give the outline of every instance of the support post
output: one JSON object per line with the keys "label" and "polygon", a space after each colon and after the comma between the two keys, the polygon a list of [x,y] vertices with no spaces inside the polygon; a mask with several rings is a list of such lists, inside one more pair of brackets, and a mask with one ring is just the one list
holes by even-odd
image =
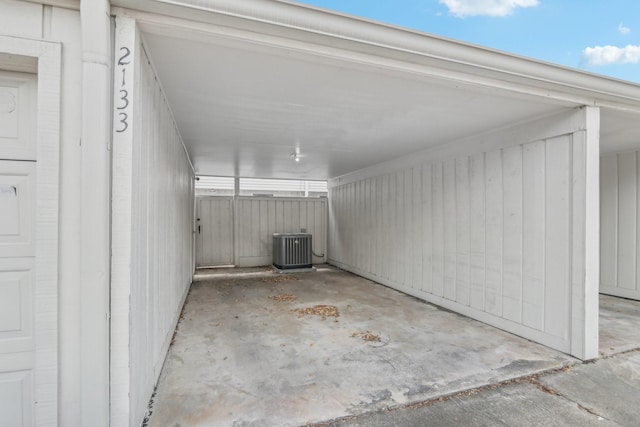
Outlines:
{"label": "support post", "polygon": [[83,0],[80,4],[82,35],[82,113],[81,152],[81,257],[78,261],[80,265],[81,289],[80,371],[81,375],[80,396],[81,425],[109,426],[109,323],[110,249],[110,172],[111,158],[110,154],[111,121],[110,117],[111,93],[111,76],[110,72],[111,52],[110,4],[108,0]]}
{"label": "support post", "polygon": [[573,203],[573,228],[572,293],[571,344],[571,354],[583,360],[598,358],[599,350],[599,287],[600,245],[599,239],[600,221],[600,190],[599,179],[600,157],[600,111],[598,107],[585,106],[582,110],[584,123],[584,130],[574,133],[573,154],[574,158],[573,175],[574,192]]}
{"label": "support post", "polygon": [[110,372],[111,384],[110,394],[112,426],[130,425],[131,409],[130,331],[131,307],[132,267],[133,247],[132,249],[133,185],[134,173],[133,169],[135,136],[134,121],[136,114],[136,85],[139,80],[137,61],[139,57],[139,43],[135,22],[132,18],[118,16],[116,19],[113,79],[113,159],[112,242],[113,252],[111,266],[111,368]]}

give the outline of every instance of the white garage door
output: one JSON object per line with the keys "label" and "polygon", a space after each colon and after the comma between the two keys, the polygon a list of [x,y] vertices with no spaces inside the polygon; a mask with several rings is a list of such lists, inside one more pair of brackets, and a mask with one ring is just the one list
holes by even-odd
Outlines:
{"label": "white garage door", "polygon": [[35,221],[36,157],[35,143],[36,75],[0,71],[0,426],[33,426],[35,405],[34,392],[35,339],[34,330],[35,309],[34,298],[35,268]]}

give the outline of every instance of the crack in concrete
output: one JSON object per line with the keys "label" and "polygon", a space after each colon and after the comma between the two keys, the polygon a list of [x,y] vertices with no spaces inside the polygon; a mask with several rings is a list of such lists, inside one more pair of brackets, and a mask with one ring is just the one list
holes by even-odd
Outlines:
{"label": "crack in concrete", "polygon": [[366,412],[360,414],[347,416],[320,422],[307,424],[303,427],[329,427],[337,423],[355,420],[365,415],[379,413],[387,413],[402,410],[411,410],[426,407],[456,399],[472,396],[485,391],[498,389],[506,386],[527,383],[546,388],[553,394],[556,392],[536,381],[544,376],[566,372],[579,362],[574,362],[562,367],[510,379],[491,384],[459,391],[423,401],[383,408],[376,411]]}
{"label": "crack in concrete", "polygon": [[380,360],[388,364],[392,367],[394,371],[397,370],[395,365],[389,360],[389,358],[384,357],[380,356]]}
{"label": "crack in concrete", "polygon": [[570,402],[575,404],[578,408],[592,415],[597,417],[602,420],[613,422],[613,421],[598,413],[594,409],[586,407],[577,401],[572,399],[556,390],[550,387],[539,382],[537,378],[530,380],[530,382],[534,385],[541,391],[564,399]]}
{"label": "crack in concrete", "polygon": [[548,394],[555,396],[565,397],[555,390],[539,382],[537,378],[535,378],[528,381],[541,391]]}
{"label": "crack in concrete", "polygon": [[552,395],[557,396],[575,404],[580,409],[602,420],[614,422],[590,408],[586,407],[578,402],[539,382],[540,378],[569,371],[575,366],[592,364],[600,360],[604,360],[640,351],[640,347],[622,352],[586,361],[576,361],[560,368],[551,369],[533,374],[502,381],[496,383],[460,391],[428,400],[395,406],[390,406],[375,411],[367,412],[361,414],[342,417],[317,423],[306,424],[305,427],[327,427],[345,421],[351,421],[369,414],[382,413],[387,413],[402,410],[408,410],[431,406],[439,403],[443,403],[451,400],[474,395],[485,391],[498,389],[506,386],[525,383],[529,383],[533,385],[543,392]]}

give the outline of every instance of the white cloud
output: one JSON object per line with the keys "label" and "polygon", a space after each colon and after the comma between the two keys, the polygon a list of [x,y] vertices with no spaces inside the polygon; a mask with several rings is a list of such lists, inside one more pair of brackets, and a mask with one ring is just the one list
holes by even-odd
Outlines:
{"label": "white cloud", "polygon": [[585,48],[582,53],[583,59],[585,59],[588,65],[596,66],[618,64],[635,64],[640,62],[640,45],[628,45],[624,47],[611,46],[598,46]]}
{"label": "white cloud", "polygon": [[439,0],[440,3],[445,5],[454,16],[462,18],[468,16],[504,16],[512,14],[516,8],[521,8],[534,7],[539,5],[539,0]]}
{"label": "white cloud", "polygon": [[624,35],[629,33],[631,32],[630,28],[627,27],[622,24],[624,23],[620,23],[618,27],[618,29],[619,33]]}

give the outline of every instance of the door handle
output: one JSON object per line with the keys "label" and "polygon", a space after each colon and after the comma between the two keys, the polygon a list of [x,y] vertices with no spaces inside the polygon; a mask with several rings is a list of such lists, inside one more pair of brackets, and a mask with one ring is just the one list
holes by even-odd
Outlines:
{"label": "door handle", "polygon": [[201,227],[199,224],[198,229],[198,234],[202,233],[201,232]]}

